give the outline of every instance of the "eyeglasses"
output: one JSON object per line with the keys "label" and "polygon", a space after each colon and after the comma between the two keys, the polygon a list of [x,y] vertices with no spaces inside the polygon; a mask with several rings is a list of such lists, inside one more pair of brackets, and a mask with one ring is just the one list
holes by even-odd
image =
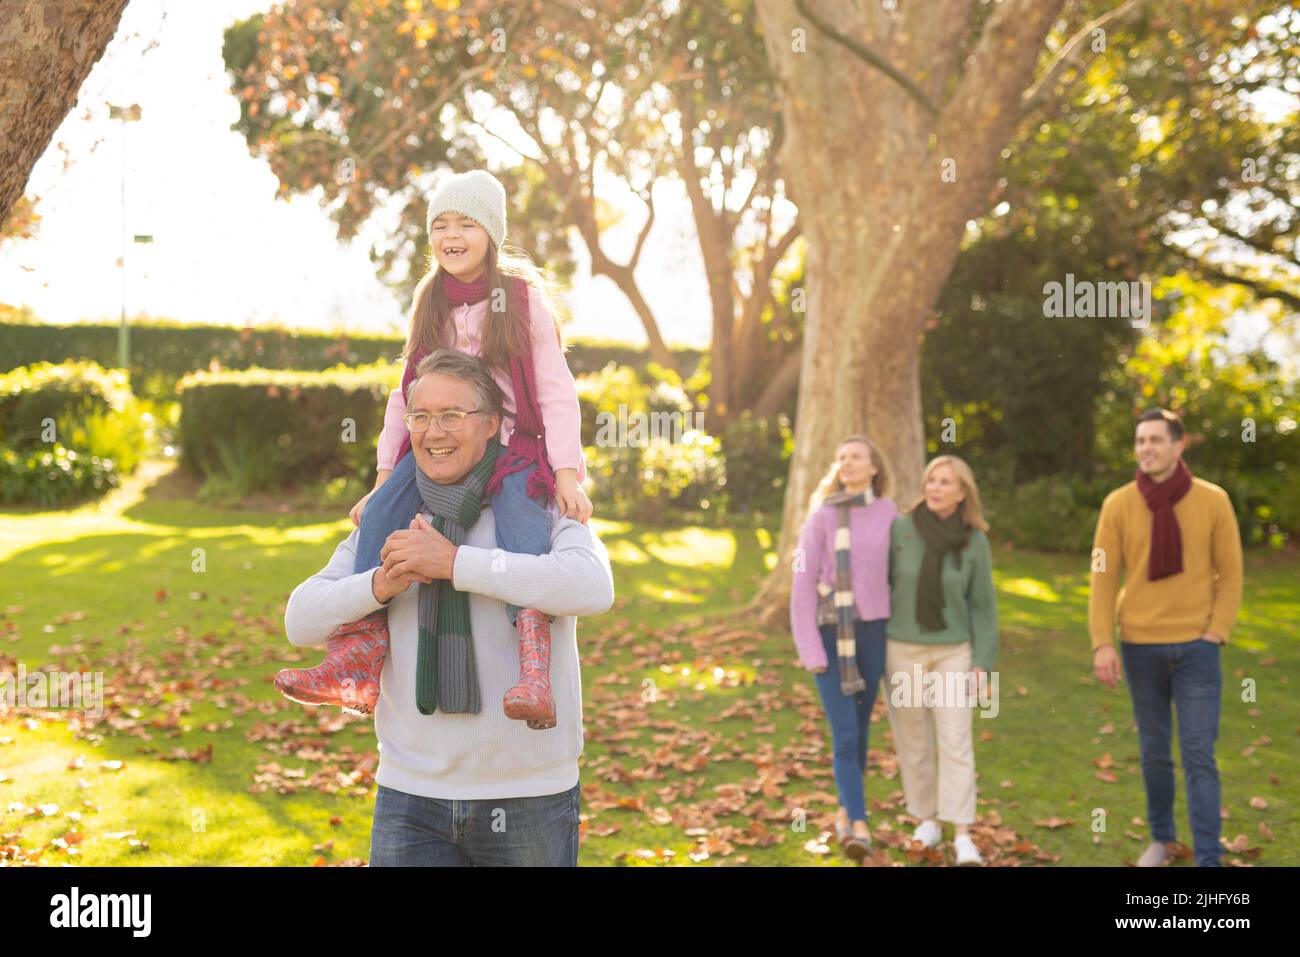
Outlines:
{"label": "eyeglasses", "polygon": [[466,412],[457,410],[452,410],[436,413],[421,411],[404,413],[403,418],[408,430],[413,433],[427,430],[434,419],[443,431],[452,432],[460,430],[463,426],[466,416],[484,411],[477,409]]}

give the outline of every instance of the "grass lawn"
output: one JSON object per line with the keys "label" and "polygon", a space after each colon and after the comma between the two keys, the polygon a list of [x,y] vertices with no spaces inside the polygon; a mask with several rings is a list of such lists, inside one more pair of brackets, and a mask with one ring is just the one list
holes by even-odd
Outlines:
{"label": "grass lawn", "polygon": [[[283,636],[282,609],[292,587],[321,567],[349,527],[343,513],[217,509],[196,503],[191,483],[153,470],[100,504],[70,512],[0,514],[0,669],[103,671],[105,706],[101,716],[36,708],[0,715],[0,863],[312,865],[364,862],[368,852],[377,755],[370,721],[288,703],[269,684],[278,668],[321,658],[291,647]],[[581,864],[744,864],[842,866],[849,863],[823,840],[835,809],[827,729],[811,678],[797,664],[785,624],[765,630],[739,612],[773,559],[765,530],[653,529],[596,521],[615,566],[617,603],[609,614],[580,623],[586,741]],[[1086,628],[1086,558],[997,549],[1001,641],[999,714],[974,718],[980,795],[976,841],[997,864],[1123,865],[1145,847],[1145,808],[1128,690],[1107,691],[1092,681]],[[1300,863],[1296,740],[1300,711],[1290,676],[1296,672],[1300,558],[1255,552],[1247,558],[1247,590],[1239,623],[1224,654],[1225,682],[1219,753],[1227,862],[1279,866]],[[906,818],[883,701],[877,701],[867,790],[881,863],[935,865],[945,858],[908,849]],[[1177,803],[1180,837],[1190,839],[1180,772]]]}

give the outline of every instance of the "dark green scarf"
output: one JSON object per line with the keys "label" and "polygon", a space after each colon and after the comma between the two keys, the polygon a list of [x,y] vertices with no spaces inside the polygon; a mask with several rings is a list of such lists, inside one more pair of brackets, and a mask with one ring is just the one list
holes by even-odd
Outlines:
{"label": "dark green scarf", "polygon": [[940,519],[922,502],[912,512],[914,524],[926,545],[917,581],[916,616],[921,629],[927,631],[941,631],[947,628],[943,614],[944,601],[942,585],[942,567],[945,554],[952,551],[956,567],[961,569],[961,553],[967,544],[970,532],[963,519],[960,506],[946,519]]}
{"label": "dark green scarf", "polygon": [[[480,697],[474,658],[468,594],[455,589],[450,580],[439,579],[428,585],[421,583],[419,589],[418,646],[416,684],[417,707],[422,714],[429,715],[438,707],[446,713],[480,713]],[[422,500],[433,516],[431,525],[454,545],[464,544],[467,530],[479,520],[485,488],[493,472],[502,445],[490,436],[486,453],[460,484],[442,485],[426,477],[417,466],[416,481]]]}

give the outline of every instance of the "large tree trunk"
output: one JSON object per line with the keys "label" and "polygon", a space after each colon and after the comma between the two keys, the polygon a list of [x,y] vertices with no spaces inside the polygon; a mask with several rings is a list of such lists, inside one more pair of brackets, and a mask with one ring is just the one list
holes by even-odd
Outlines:
{"label": "large tree trunk", "polygon": [[80,87],[115,33],[128,0],[0,0],[0,223],[4,222],[22,194],[34,165],[47,148],[58,126],[75,104]]}
{"label": "large tree trunk", "polygon": [[[812,490],[831,462],[839,439],[852,432],[867,432],[880,447],[893,478],[893,498],[905,509],[916,498],[925,455],[918,358],[924,328],[957,256],[966,222],[984,211],[995,178],[999,152],[1010,138],[1043,41],[1065,0],[1004,0],[989,13],[970,56],[962,63],[972,27],[972,0],[937,0],[900,4],[901,12],[890,12],[878,4],[836,5],[834,15],[818,13],[830,5],[806,0],[821,26],[786,0],[757,0],[767,51],[781,82],[785,131],[781,166],[798,193],[800,222],[808,239],[807,300],[795,446],[788,479],[777,563],[756,603],[770,621],[786,613],[794,549]],[[913,84],[911,91],[868,60],[884,60]]]}

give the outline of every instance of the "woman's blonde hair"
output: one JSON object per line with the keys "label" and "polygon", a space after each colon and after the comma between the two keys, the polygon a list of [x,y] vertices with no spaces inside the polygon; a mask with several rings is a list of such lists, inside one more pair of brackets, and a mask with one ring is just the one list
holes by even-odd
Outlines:
{"label": "woman's blonde hair", "polygon": [[[889,494],[892,488],[889,470],[885,459],[874,442],[865,434],[852,434],[842,439],[836,446],[836,453],[847,443],[859,443],[865,445],[869,451],[872,463],[877,470],[871,484],[873,495],[877,497],[883,497]],[[831,465],[810,497],[809,512],[817,509],[826,498],[845,489],[839,475],[838,457]]]}
{"label": "woman's blonde hair", "polygon": [[[554,320],[557,339],[563,352],[565,347],[561,327],[559,286],[547,277],[523,250],[506,243],[498,250],[495,243],[489,240],[484,275],[487,284],[489,309],[483,336],[482,360],[491,368],[508,368],[510,357],[523,355],[528,349],[529,330],[525,324],[523,312],[525,305],[517,294],[514,282],[505,281],[507,277],[522,279],[540,298]],[[445,271],[430,252],[429,270],[416,287],[410,316],[408,336],[402,357],[404,361],[421,349],[429,352],[456,342],[452,330],[451,305],[444,288]],[[492,309],[496,289],[504,290],[504,311]]]}
{"label": "woman's blonde hair", "polygon": [[[923,472],[921,483],[923,489],[933,471],[937,468],[944,465],[951,467],[958,479],[966,497],[958,504],[958,511],[967,527],[988,532],[989,525],[984,515],[977,485],[972,469],[964,460],[957,456],[944,454],[936,457],[927,464]],[[926,500],[923,492],[908,511],[914,510]]]}

